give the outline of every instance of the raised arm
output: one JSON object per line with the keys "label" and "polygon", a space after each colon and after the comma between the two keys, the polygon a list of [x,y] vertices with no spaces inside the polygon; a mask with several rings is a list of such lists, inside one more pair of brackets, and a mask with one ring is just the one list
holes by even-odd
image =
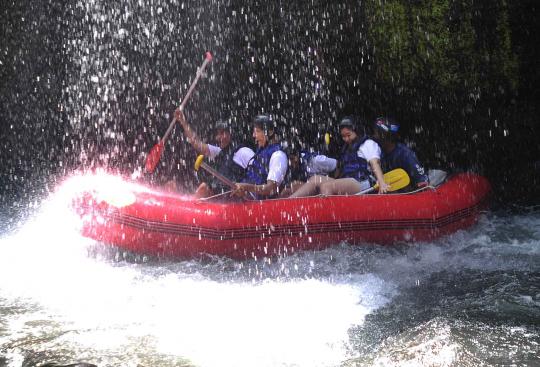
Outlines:
{"label": "raised arm", "polygon": [[186,136],[187,140],[199,154],[202,154],[206,156],[210,156],[210,151],[208,145],[200,140],[197,136],[195,132],[191,128],[191,127],[186,120],[184,115],[182,111],[178,108],[175,112],[175,118],[180,124],[184,130],[184,135]]}

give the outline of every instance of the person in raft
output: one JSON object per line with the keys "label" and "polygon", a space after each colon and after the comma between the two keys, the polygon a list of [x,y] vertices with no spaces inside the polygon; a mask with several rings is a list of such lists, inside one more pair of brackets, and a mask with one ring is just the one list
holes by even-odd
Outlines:
{"label": "person in raft", "polygon": [[411,184],[403,191],[409,191],[427,186],[429,181],[424,169],[413,150],[399,141],[398,131],[400,126],[396,123],[394,119],[387,117],[378,117],[373,124],[373,139],[380,145],[382,152],[381,165],[384,173],[400,167],[405,170],[411,179]]}
{"label": "person in raft", "polygon": [[249,162],[247,166],[244,178],[240,182],[236,183],[236,188],[232,194],[236,196],[243,197],[248,194],[259,199],[268,198],[272,198],[278,195],[287,171],[288,165],[288,161],[286,153],[281,149],[281,145],[279,141],[277,125],[270,115],[262,114],[254,117],[252,121],[253,129],[253,137],[257,146],[257,150]]}
{"label": "person in raft", "polygon": [[327,176],[336,170],[337,166],[337,160],[320,153],[311,149],[304,149],[298,140],[288,149],[289,168],[285,180],[285,189],[281,192],[280,197],[288,197],[304,184],[310,177],[317,175],[322,175]]}
{"label": "person in raft", "polygon": [[371,174],[374,175],[379,186],[379,193],[383,194],[388,191],[389,185],[385,182],[380,164],[381,150],[378,144],[367,136],[364,132],[355,116],[347,116],[342,119],[339,125],[339,132],[345,144],[338,160],[338,171],[337,178],[333,178],[325,176],[316,175],[312,177],[302,186],[289,197],[293,198],[298,197],[310,196],[318,194],[327,195],[343,195],[356,194],[372,186],[371,178]]}
{"label": "person in raft", "polygon": [[[198,153],[203,155],[213,161],[217,171],[233,181],[241,180],[244,176],[245,170],[249,162],[255,154],[252,149],[245,147],[240,147],[232,137],[230,124],[222,120],[217,121],[214,127],[214,138],[219,146],[205,143],[199,139],[186,120],[182,111],[178,108],[175,112],[175,118],[182,126],[186,137],[188,141]],[[200,184],[195,193],[195,197],[202,198],[229,191],[230,187],[223,185],[218,179],[212,179],[208,183],[204,182]]]}

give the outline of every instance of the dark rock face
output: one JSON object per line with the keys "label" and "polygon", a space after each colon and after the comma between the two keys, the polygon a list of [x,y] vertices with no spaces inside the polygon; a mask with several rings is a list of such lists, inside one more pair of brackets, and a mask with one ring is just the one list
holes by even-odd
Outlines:
{"label": "dark rock face", "polygon": [[[443,0],[425,3],[410,1],[363,2],[349,1],[338,3],[317,0],[306,5],[269,2],[225,0],[218,3],[205,1],[190,6],[159,1],[143,7],[134,1],[124,4],[97,2],[93,4],[29,3],[10,1],[0,11],[1,34],[0,51],[0,202],[2,208],[18,206],[54,186],[55,180],[76,169],[90,169],[104,166],[121,173],[130,173],[142,164],[146,154],[161,136],[208,49],[214,53],[214,62],[187,107],[188,118],[203,137],[209,134],[211,124],[219,118],[231,118],[241,138],[251,144],[249,117],[262,112],[272,112],[284,127],[286,139],[300,134],[306,142],[317,144],[322,140],[321,132],[334,130],[340,116],[353,113],[364,116],[368,121],[381,114],[392,114],[402,125],[402,138],[413,144],[427,167],[477,170],[491,178],[498,197],[507,202],[527,202],[538,196],[539,76],[536,41],[538,5],[533,1],[507,1]],[[195,185],[191,168],[194,156],[178,129],[170,140],[160,170],[150,179],[158,183],[174,177],[189,189]]]}

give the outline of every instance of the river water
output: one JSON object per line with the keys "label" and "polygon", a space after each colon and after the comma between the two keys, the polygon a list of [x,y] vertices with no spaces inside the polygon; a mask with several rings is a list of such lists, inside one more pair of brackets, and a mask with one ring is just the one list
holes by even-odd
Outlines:
{"label": "river water", "polygon": [[33,214],[2,219],[6,225],[0,235],[0,366],[50,366],[85,363],[101,366],[462,366],[539,366],[540,333],[540,209],[530,208],[518,212],[506,210],[485,212],[477,226],[431,243],[418,243],[384,247],[371,244],[356,246],[341,243],[322,251],[307,251],[283,258],[239,261],[213,257],[173,262],[124,253],[78,235],[76,220],[66,207],[69,191],[61,187],[45,199],[28,205]]}
{"label": "river water", "polygon": [[[332,127],[346,110],[382,114],[381,106],[396,99],[404,105],[414,140],[453,165],[455,151],[479,165],[497,164],[489,169],[498,180],[497,197],[513,189],[522,201],[536,186],[537,163],[524,169],[519,165],[537,161],[535,134],[525,120],[498,118],[495,105],[489,106],[491,89],[482,90],[483,80],[499,80],[498,74],[484,74],[487,69],[499,70],[498,63],[474,66],[463,53],[464,76],[457,85],[467,85],[468,74],[481,76],[465,109],[451,97],[428,96],[430,85],[410,85],[396,66],[391,88],[384,88],[371,68],[381,60],[370,59],[371,42],[362,19],[366,2],[264,2],[207,0],[192,2],[162,0],[117,2],[104,0],[49,2],[4,2],[0,11],[0,66],[0,367],[39,367],[86,363],[99,366],[235,366],[540,366],[540,207],[497,209],[484,214],[477,226],[431,243],[404,244],[391,247],[338,243],[324,251],[299,253],[285,258],[239,261],[213,257],[173,262],[124,253],[79,236],[77,219],[65,208],[73,191],[62,183],[46,198],[32,198],[52,176],[67,174],[71,170],[111,167],[125,173],[143,165],[144,157],[165,131],[172,113],[191,83],[206,51],[216,56],[185,111],[200,133],[219,117],[229,117],[240,127],[254,115],[269,110],[314,137]],[[179,132],[174,133],[165,154],[176,157],[160,167],[165,178],[167,167],[192,173],[188,148]],[[517,38],[526,38],[512,47],[529,51],[535,32],[528,29],[530,11],[525,18],[511,18]],[[499,28],[491,7],[475,26],[495,41],[490,26]],[[534,81],[533,53],[522,61],[524,80]],[[503,111],[523,108],[513,105],[500,104]],[[439,123],[434,111],[450,116]],[[415,116],[421,104],[428,115]],[[495,43],[493,57],[504,53]],[[425,40],[441,32],[436,26]],[[409,107],[411,93],[420,98]],[[469,17],[464,13],[464,27],[468,30]],[[453,117],[464,115],[462,125]],[[487,43],[481,37],[474,47]]]}

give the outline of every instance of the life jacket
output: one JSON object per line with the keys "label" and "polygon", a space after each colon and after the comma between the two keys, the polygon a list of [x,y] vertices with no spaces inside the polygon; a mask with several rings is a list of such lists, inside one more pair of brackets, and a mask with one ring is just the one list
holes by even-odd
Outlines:
{"label": "life jacket", "polygon": [[277,143],[275,144],[270,144],[262,148],[258,148],[253,157],[249,162],[246,171],[245,176],[242,182],[254,184],[259,185],[266,184],[269,171],[269,167],[270,159],[273,153],[277,151],[281,150],[281,144]]}
{"label": "life jacket", "polygon": [[365,159],[358,156],[358,148],[370,137],[364,136],[351,144],[347,144],[343,147],[339,161],[341,169],[339,178],[353,178],[361,182],[370,178],[368,167],[368,163]]}
{"label": "life jacket", "polygon": [[316,152],[305,151],[303,150],[299,152],[299,163],[297,167],[292,169],[290,165],[284,183],[290,183],[294,181],[307,181],[307,179],[313,175],[308,172],[308,166],[310,161],[320,153]]}
{"label": "life jacket", "polygon": [[[245,169],[236,163],[233,159],[236,152],[239,148],[238,144],[234,141],[232,141],[226,148],[222,149],[218,155],[214,158],[213,165],[217,171],[234,182],[240,182],[245,175]],[[224,192],[231,189],[213,176],[209,183],[214,192]]]}
{"label": "life jacket", "polygon": [[420,164],[414,151],[406,145],[402,143],[397,143],[394,149],[389,153],[382,153],[381,161],[381,165],[383,172],[387,172],[397,168],[401,168],[405,170],[409,176],[414,187],[415,185],[421,182],[428,182],[428,178],[423,168]]}

